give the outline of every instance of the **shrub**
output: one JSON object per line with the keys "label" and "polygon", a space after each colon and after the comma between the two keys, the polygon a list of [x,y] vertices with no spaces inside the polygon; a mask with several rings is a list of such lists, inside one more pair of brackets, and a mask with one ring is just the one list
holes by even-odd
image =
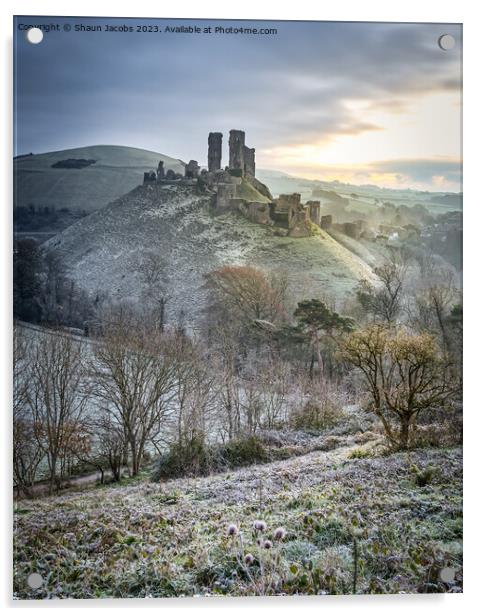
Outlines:
{"label": "shrub", "polygon": [[158,461],[152,477],[153,481],[178,477],[206,475],[210,473],[214,463],[212,449],[207,446],[202,436],[193,436],[192,438],[180,443],[178,442],[171,445],[169,451],[164,455],[160,457]]}
{"label": "shrub", "polygon": [[371,453],[369,450],[360,448],[355,448],[349,453],[348,458],[351,459],[362,459],[366,458],[371,457]]}
{"label": "shrub", "polygon": [[320,520],[308,516],[308,520],[305,521],[305,526],[312,530],[312,536],[311,541],[320,549],[325,549],[328,547],[339,545],[348,545],[352,543],[352,534],[344,522],[336,517],[330,517],[324,520]]}
{"label": "shrub", "polygon": [[346,445],[346,438],[342,436],[330,435],[323,440],[322,447],[318,448],[322,451],[330,451],[335,449],[341,446]]}
{"label": "shrub", "polygon": [[241,437],[230,441],[220,449],[220,456],[225,462],[227,467],[231,468],[236,467],[243,466],[258,462],[265,462],[269,460],[269,455],[261,440],[255,436],[250,436],[246,437]]}
{"label": "shrub", "polygon": [[375,432],[370,430],[354,435],[353,439],[354,443],[359,445],[363,445],[372,441],[380,439],[380,433]]}
{"label": "shrub", "polygon": [[172,444],[167,454],[160,457],[152,476],[152,481],[187,476],[201,476],[216,472],[260,462],[267,462],[270,458],[269,454],[260,439],[254,436],[242,437],[234,439],[223,445],[208,445],[202,437],[196,436],[188,441]]}
{"label": "shrub", "polygon": [[410,470],[414,477],[414,483],[419,487],[424,487],[431,483],[436,473],[436,468],[430,465],[426,466],[425,468],[421,469],[414,464],[412,464]]}
{"label": "shrub", "polygon": [[421,414],[432,408],[441,408],[458,394],[458,383],[452,380],[446,358],[439,349],[433,336],[427,333],[421,334],[413,334],[403,329],[396,329],[383,325],[371,325],[364,329],[353,333],[344,341],[341,357],[360,371],[363,376],[365,390],[370,398],[369,409],[381,420],[387,439],[394,448],[405,450],[413,446],[413,437]]}
{"label": "shrub", "polygon": [[299,430],[307,430],[322,431],[334,427],[344,417],[344,413],[341,407],[335,402],[329,399],[319,400],[310,399],[301,409],[297,409],[292,413],[291,422],[293,428]]}
{"label": "shrub", "polygon": [[298,539],[286,543],[285,549],[285,556],[288,561],[301,563],[320,555],[320,549],[312,543]]}
{"label": "shrub", "polygon": [[270,450],[270,459],[274,461],[285,460],[290,459],[290,458],[303,455],[309,452],[311,450],[302,446],[298,446],[292,445],[290,446],[284,446]]}

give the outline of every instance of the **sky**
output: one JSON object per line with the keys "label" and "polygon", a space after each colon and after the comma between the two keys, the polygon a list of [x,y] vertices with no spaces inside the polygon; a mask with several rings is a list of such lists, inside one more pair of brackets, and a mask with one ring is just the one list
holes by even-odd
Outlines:
{"label": "sky", "polygon": [[[399,188],[459,192],[461,188],[461,132],[462,28],[456,24],[394,24],[382,23],[225,21],[23,17],[14,19],[14,72],[15,154],[44,152],[98,144],[123,145],[155,151],[187,161],[193,158],[206,165],[208,132],[219,131],[224,133],[223,164],[227,164],[229,129],[246,130],[246,144],[256,148],[256,167],[281,171],[300,177]],[[43,41],[37,45],[28,44],[21,27],[56,24],[60,30],[45,31]],[[214,33],[215,27],[276,28],[277,34]],[[454,49],[443,51],[437,43],[441,34],[451,34],[455,39]],[[166,26],[201,27],[201,33],[165,33]],[[105,24],[134,27],[134,32],[105,32]],[[103,31],[74,31],[77,25],[100,25]],[[137,26],[157,26],[160,32],[135,32]]]}

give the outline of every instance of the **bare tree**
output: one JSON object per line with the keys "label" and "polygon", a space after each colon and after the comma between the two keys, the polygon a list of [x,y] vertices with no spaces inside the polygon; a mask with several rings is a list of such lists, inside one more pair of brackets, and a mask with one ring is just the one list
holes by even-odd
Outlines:
{"label": "bare tree", "polygon": [[213,301],[218,307],[222,306],[226,313],[246,324],[259,320],[277,322],[286,318],[284,305],[286,290],[286,279],[284,275],[267,275],[259,269],[249,266],[225,266],[206,275],[208,289],[212,292]]}
{"label": "bare tree", "polygon": [[419,285],[413,290],[413,298],[409,308],[410,323],[419,331],[427,331],[438,337],[444,351],[450,354],[454,352],[454,342],[451,327],[451,310],[460,302],[460,292],[457,286],[453,272],[447,268],[438,267],[422,275]]}
{"label": "bare tree", "polygon": [[242,420],[242,431],[250,435],[255,434],[261,427],[262,422],[263,402],[259,385],[255,374],[244,375],[241,384],[242,390],[240,400],[241,400]]}
{"label": "bare tree", "polygon": [[380,282],[379,286],[374,286],[365,280],[362,280],[357,290],[357,298],[362,308],[376,320],[388,323],[394,323],[400,315],[402,310],[402,295],[404,282],[407,271],[407,265],[401,260],[393,257],[380,266],[375,268],[374,271]]}
{"label": "bare tree", "polygon": [[119,321],[111,323],[104,338],[95,346],[95,356],[90,369],[95,391],[100,407],[112,417],[123,430],[130,452],[132,475],[138,474],[147,443],[159,433],[163,422],[170,413],[175,383],[175,368],[170,360],[167,350],[166,338],[157,330],[141,325]]}
{"label": "bare tree", "polygon": [[43,452],[40,447],[35,435],[34,422],[28,404],[28,381],[29,365],[26,344],[22,330],[14,324],[13,347],[13,465],[14,481],[19,492],[29,495],[36,478],[37,470],[43,456]]}
{"label": "bare tree", "polygon": [[125,440],[124,431],[122,427],[114,417],[108,412],[101,410],[94,420],[92,427],[95,440],[95,455],[90,459],[90,463],[100,470],[101,476],[101,483],[104,483],[104,468],[107,467],[111,472],[114,481],[119,481],[121,477],[123,458],[125,447]]}
{"label": "bare tree", "polygon": [[44,454],[36,438],[34,423],[27,413],[22,413],[14,412],[13,429],[13,472],[16,489],[20,492],[30,497],[32,488],[35,482],[38,468]]}
{"label": "bare tree", "polygon": [[42,284],[38,295],[38,299],[41,307],[44,320],[53,325],[58,325],[64,322],[66,310],[64,308],[67,292],[68,285],[65,268],[58,254],[52,252],[42,251],[43,261]]}
{"label": "bare tree", "polygon": [[65,463],[77,447],[83,447],[85,443],[85,410],[87,397],[84,387],[83,361],[81,343],[68,336],[54,333],[40,334],[33,346],[29,376],[28,401],[34,422],[35,435],[41,449],[47,460],[50,480],[50,492],[52,492],[58,479],[65,471]]}
{"label": "bare tree", "polygon": [[239,377],[237,373],[237,355],[238,349],[233,336],[231,336],[224,326],[218,329],[219,349],[218,354],[216,358],[215,371],[218,376],[218,385],[220,409],[220,429],[223,438],[226,434],[229,440],[239,435],[241,431],[241,409],[240,386]]}
{"label": "bare tree", "polygon": [[28,403],[28,368],[27,345],[22,330],[16,325],[14,325],[13,338],[13,408],[14,414],[24,411]]}
{"label": "bare tree", "polygon": [[176,440],[181,445],[189,443],[194,437],[204,440],[211,430],[211,424],[214,419],[218,395],[218,379],[211,363],[206,356],[201,344],[177,331],[171,338],[170,357],[172,364],[175,368],[175,388],[174,407]]}
{"label": "bare tree", "polygon": [[166,307],[169,297],[167,290],[169,279],[167,269],[167,262],[159,254],[152,252],[146,252],[143,256],[140,267],[140,271],[143,282],[145,286],[145,296],[148,303],[153,305],[156,316],[156,321],[160,330],[163,331],[166,323]]}
{"label": "bare tree", "polygon": [[241,401],[241,418],[244,429],[250,433],[254,433],[260,428],[274,429],[287,419],[288,411],[288,398],[291,387],[292,370],[290,364],[276,356],[268,358],[259,358],[251,357],[241,374],[241,378],[236,385],[242,390]]}
{"label": "bare tree", "polygon": [[269,429],[274,428],[282,424],[287,420],[288,410],[288,401],[291,385],[292,370],[288,363],[278,358],[276,358],[266,363],[260,374],[260,382],[261,396],[263,408],[263,425]]}

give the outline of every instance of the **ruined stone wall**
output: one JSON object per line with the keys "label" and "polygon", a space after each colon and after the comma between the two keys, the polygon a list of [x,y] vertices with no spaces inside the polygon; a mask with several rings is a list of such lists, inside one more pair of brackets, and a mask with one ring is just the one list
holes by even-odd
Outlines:
{"label": "ruined stone wall", "polygon": [[182,178],[181,174],[177,173],[173,170],[172,169],[168,169],[165,174],[165,179],[171,181],[175,180],[180,179]]}
{"label": "ruined stone wall", "polygon": [[143,179],[144,184],[148,183],[152,183],[156,181],[156,172],[152,171],[147,171],[149,172],[144,172],[144,181]]}
{"label": "ruined stone wall", "polygon": [[358,224],[356,223],[350,222],[346,222],[343,226],[344,232],[346,235],[354,239],[359,239],[360,235],[360,228]]}
{"label": "ruined stone wall", "polygon": [[211,172],[215,172],[221,168],[222,154],[222,139],[223,135],[219,132],[210,132],[208,138],[208,170]]}
{"label": "ruined stone wall", "polygon": [[276,224],[285,228],[290,228],[291,222],[296,208],[300,206],[301,196],[298,192],[291,194],[281,194],[274,202],[271,207],[271,217]]}
{"label": "ruined stone wall", "polygon": [[239,200],[238,208],[240,212],[250,220],[259,224],[266,224],[271,225],[272,221],[270,217],[270,213],[269,204],[265,203],[255,202],[247,202],[243,200]]}
{"label": "ruined stone wall", "polygon": [[307,237],[311,235],[311,224],[309,212],[309,206],[305,206],[300,204],[294,207],[289,225],[289,230],[288,235],[292,237]]}
{"label": "ruined stone wall", "polygon": [[217,188],[216,201],[216,209],[221,210],[228,210],[231,206],[231,199],[235,198],[236,192],[236,184],[218,184]]}
{"label": "ruined stone wall", "polygon": [[321,220],[321,208],[320,201],[307,201],[306,204],[309,208],[309,213],[311,221],[316,225],[320,226]]}
{"label": "ruined stone wall", "polygon": [[197,161],[193,160],[190,160],[188,164],[186,165],[185,170],[185,177],[190,178],[197,178],[199,174],[200,168]]}
{"label": "ruined stone wall", "polygon": [[230,130],[229,143],[229,169],[240,169],[244,174],[244,159],[245,137],[244,131],[232,129],[234,130]]}
{"label": "ruined stone wall", "polygon": [[331,228],[333,223],[333,219],[332,215],[323,215],[325,216],[321,216],[321,218],[320,225],[322,229],[327,230]]}
{"label": "ruined stone wall", "polygon": [[255,149],[244,146],[244,174],[251,177],[255,177]]}
{"label": "ruined stone wall", "polygon": [[276,201],[277,205],[280,210],[283,209],[299,205],[301,202],[301,194],[297,193],[290,194],[281,194]]}

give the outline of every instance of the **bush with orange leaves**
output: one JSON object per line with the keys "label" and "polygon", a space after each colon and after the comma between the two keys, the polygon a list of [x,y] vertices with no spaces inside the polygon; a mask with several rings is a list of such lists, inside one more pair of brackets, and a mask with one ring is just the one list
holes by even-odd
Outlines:
{"label": "bush with orange leaves", "polygon": [[252,266],[224,266],[206,275],[207,285],[213,296],[214,303],[246,325],[259,321],[266,321],[279,324],[286,316],[284,305],[286,292],[286,278],[281,274],[273,274],[269,276],[262,271]]}

